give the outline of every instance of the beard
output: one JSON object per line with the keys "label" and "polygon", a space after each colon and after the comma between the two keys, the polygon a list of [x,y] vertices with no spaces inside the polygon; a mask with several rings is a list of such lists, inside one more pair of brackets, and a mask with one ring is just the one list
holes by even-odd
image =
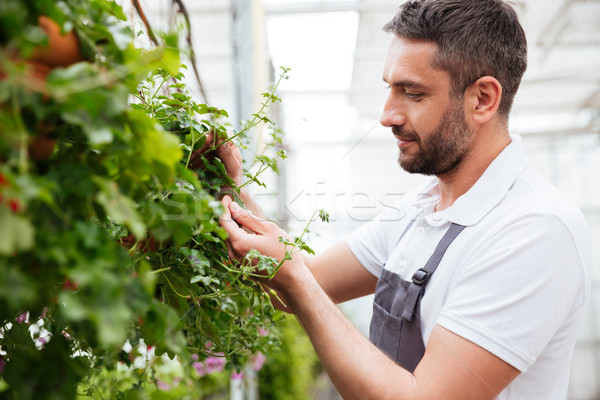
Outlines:
{"label": "beard", "polygon": [[475,134],[467,128],[461,101],[453,101],[444,114],[440,123],[424,141],[415,131],[408,131],[399,126],[393,126],[392,131],[396,136],[414,140],[420,150],[415,154],[409,155],[401,148],[398,162],[406,172],[437,176],[449,173],[460,165],[469,151],[471,139]]}

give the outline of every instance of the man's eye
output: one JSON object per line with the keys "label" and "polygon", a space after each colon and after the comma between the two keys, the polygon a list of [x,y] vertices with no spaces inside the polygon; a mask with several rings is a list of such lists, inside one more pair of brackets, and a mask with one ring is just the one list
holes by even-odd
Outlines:
{"label": "man's eye", "polygon": [[423,96],[423,94],[421,93],[419,93],[405,92],[405,95],[409,98],[415,100],[421,99]]}

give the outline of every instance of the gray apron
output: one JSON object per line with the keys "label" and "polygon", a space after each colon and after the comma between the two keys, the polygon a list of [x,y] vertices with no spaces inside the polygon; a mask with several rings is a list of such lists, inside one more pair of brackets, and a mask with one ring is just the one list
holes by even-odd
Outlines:
{"label": "gray apron", "polygon": [[[430,277],[435,271],[448,247],[452,242],[465,227],[453,223],[438,244],[434,252],[424,267],[415,272],[411,281],[404,281],[400,275],[384,268],[376,286],[372,317],[370,327],[370,341],[402,367],[412,373],[424,355],[425,350],[420,321],[420,303],[425,291],[425,287]],[[400,240],[415,222],[414,218],[402,234]]]}

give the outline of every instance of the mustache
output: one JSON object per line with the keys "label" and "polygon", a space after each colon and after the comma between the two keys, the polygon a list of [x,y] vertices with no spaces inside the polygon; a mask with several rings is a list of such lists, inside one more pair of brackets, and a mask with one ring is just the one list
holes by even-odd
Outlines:
{"label": "mustache", "polygon": [[416,132],[404,129],[402,126],[392,126],[391,129],[394,136],[407,140],[414,140],[418,142],[421,140]]}

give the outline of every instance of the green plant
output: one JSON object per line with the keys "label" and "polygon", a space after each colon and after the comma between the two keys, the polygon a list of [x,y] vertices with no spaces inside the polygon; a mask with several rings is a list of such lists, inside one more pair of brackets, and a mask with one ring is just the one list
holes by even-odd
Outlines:
{"label": "green plant", "polygon": [[[160,35],[161,46],[150,50],[135,48],[122,10],[112,1],[96,0],[0,2],[0,277],[0,391],[5,398],[25,400],[43,394],[47,399],[84,398],[197,398],[218,392],[226,379],[219,371],[239,369],[254,352],[266,353],[279,342],[274,322],[281,315],[271,306],[270,297],[255,281],[256,269],[252,264],[234,265],[227,255],[224,232],[217,221],[222,209],[217,197],[227,192],[237,198],[238,189],[213,151],[224,142],[241,137],[259,123],[274,124],[265,114],[269,104],[279,100],[274,89],[264,94],[263,106],[240,131],[227,138],[226,111],[195,102],[181,82],[177,34]],[[41,15],[51,17],[63,30],[76,33],[83,61],[67,66],[49,68],[47,76],[33,77],[36,66],[29,57],[48,42],[37,22]],[[262,184],[258,176],[268,168],[276,169],[276,160],[286,157],[282,151],[272,156],[258,155],[256,173],[247,173],[248,182]],[[51,141],[49,157],[34,158],[31,146],[40,139]],[[278,264],[257,255],[271,275]],[[191,171],[189,162],[198,151],[201,168]],[[293,241],[292,249],[307,248],[301,241]],[[281,140],[275,128],[272,141]],[[279,81],[288,73],[284,68]]]}
{"label": "green plant", "polygon": [[259,373],[259,399],[264,400],[308,400],[312,398],[315,381],[320,371],[320,365],[316,354],[308,337],[294,317],[287,317],[280,323],[281,335],[281,344],[278,350],[269,355],[265,364]]}

